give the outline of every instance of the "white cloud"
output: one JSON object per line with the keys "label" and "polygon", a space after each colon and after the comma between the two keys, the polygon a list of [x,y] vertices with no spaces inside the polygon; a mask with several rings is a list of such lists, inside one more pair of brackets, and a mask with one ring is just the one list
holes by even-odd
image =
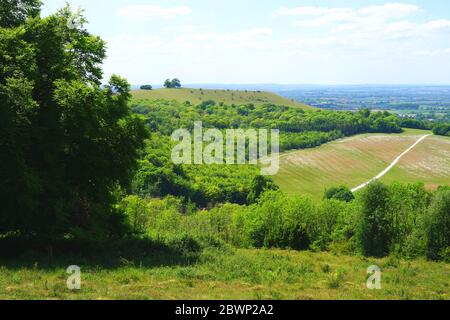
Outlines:
{"label": "white cloud", "polygon": [[[139,36],[124,34],[108,39],[109,47],[106,69],[128,76],[136,82],[147,82],[147,78],[162,79],[176,75],[184,80],[227,81],[257,82],[262,81],[282,81],[289,76],[291,82],[353,82],[356,78],[361,82],[381,82],[385,79],[408,81],[420,81],[426,77],[423,70],[430,70],[428,79],[435,80],[432,76],[440,73],[441,79],[450,79],[444,69],[450,67],[448,57],[450,53],[450,19],[424,20],[415,16],[423,10],[415,5],[389,3],[383,5],[367,6],[359,8],[313,7],[281,8],[275,11],[274,15],[296,27],[285,31],[286,26],[278,26],[272,28],[255,26],[238,31],[207,24],[207,20],[185,21],[178,23],[169,23],[154,32],[154,36]],[[147,10],[135,7],[122,8],[119,14],[133,19],[170,18],[191,12],[190,8],[180,9],[145,6]]]}
{"label": "white cloud", "polygon": [[191,14],[192,10],[191,8],[186,6],[164,7],[153,5],[132,5],[124,7],[117,10],[117,15],[131,19],[141,20],[145,20],[159,18],[168,19],[172,19],[178,16]]}
{"label": "white cloud", "polygon": [[340,8],[318,7],[309,6],[292,8],[283,7],[278,9],[273,13],[277,16],[327,16],[336,15],[342,18],[354,18],[355,16],[378,17],[387,19],[388,18],[401,18],[419,12],[420,8],[416,5],[397,3],[386,3],[388,4],[365,7],[360,9],[346,8]]}
{"label": "white cloud", "polygon": [[350,24],[354,25],[371,24],[381,24],[389,21],[401,19],[412,15],[420,11],[419,7],[414,5],[395,3],[390,3],[382,5],[365,7],[360,9],[346,8],[307,7],[287,8],[281,8],[275,11],[275,15],[280,16],[280,15],[300,17],[304,19],[292,22],[294,26],[309,27],[327,27],[339,24]]}
{"label": "white cloud", "polygon": [[377,17],[383,19],[398,19],[406,17],[419,12],[420,8],[415,5],[399,3],[388,3],[388,4],[373,6],[368,7],[357,10],[357,13],[362,16],[372,17]]}
{"label": "white cloud", "polygon": [[442,19],[438,20],[434,20],[429,22],[424,25],[425,28],[431,30],[437,30],[441,29],[450,28],[450,20]]}
{"label": "white cloud", "polygon": [[315,35],[315,39],[311,39],[313,43],[333,46],[338,43],[350,50],[356,47],[374,47],[378,49],[384,47],[389,48],[391,40],[397,41],[397,45],[400,49],[406,40],[422,41],[423,39],[435,37],[442,30],[450,29],[450,20],[443,19],[430,21],[421,23],[415,22],[414,15],[422,11],[420,7],[412,4],[398,3],[388,3],[381,5],[376,5],[359,8],[352,8],[312,7],[280,8],[273,13],[277,16],[290,16],[297,20],[291,21],[291,25],[305,29],[309,32],[315,29],[321,30],[321,33]]}
{"label": "white cloud", "polygon": [[284,7],[278,9],[273,13],[277,16],[316,16],[332,14],[339,13],[344,13],[348,11],[352,11],[352,9],[342,8],[332,8],[318,7],[309,6],[305,7],[288,8]]}
{"label": "white cloud", "polygon": [[121,34],[108,40],[109,46],[108,55],[111,59],[129,59],[136,63],[136,59],[140,61],[151,55],[168,54],[178,55],[182,54],[189,55],[210,54],[213,52],[223,52],[233,50],[270,50],[273,46],[274,42],[272,38],[274,31],[269,28],[255,28],[242,30],[234,33],[221,33],[208,28],[209,31],[192,32],[198,28],[192,28],[183,28],[186,32],[177,33],[176,35],[171,37],[149,36],[136,36],[128,34]]}
{"label": "white cloud", "polygon": [[424,57],[433,57],[441,55],[446,55],[450,54],[450,48],[446,48],[448,49],[444,49],[426,50],[422,50],[416,51],[412,54],[415,56]]}

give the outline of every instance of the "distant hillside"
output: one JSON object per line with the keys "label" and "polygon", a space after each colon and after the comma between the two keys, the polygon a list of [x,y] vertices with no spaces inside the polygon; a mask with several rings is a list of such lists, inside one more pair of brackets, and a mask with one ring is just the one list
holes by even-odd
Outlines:
{"label": "distant hillside", "polygon": [[[307,194],[317,198],[321,197],[327,188],[343,185],[353,188],[373,178],[383,170],[399,155],[414,143],[419,137],[431,133],[427,131],[408,129],[403,134],[367,134],[359,135],[332,142],[317,148],[290,152],[282,155],[280,162],[280,172],[274,179],[281,189],[292,194]],[[400,160],[400,161],[381,181],[386,183],[399,182],[411,183],[424,182],[427,189],[435,189],[441,185],[448,185],[450,181],[450,162],[449,158],[450,138],[435,136],[428,138]]]}
{"label": "distant hillside", "polygon": [[277,105],[281,105],[305,109],[311,109],[312,107],[285,98],[273,93],[261,91],[240,91],[234,90],[192,89],[185,88],[181,89],[160,89],[148,91],[140,90],[132,91],[133,97],[137,99],[160,100],[158,99],[176,100],[180,102],[189,101],[194,104],[198,104],[204,101],[213,100],[218,103],[222,102],[229,105],[234,104],[240,105],[245,104],[252,103],[255,105],[261,105],[267,103],[271,103]]}

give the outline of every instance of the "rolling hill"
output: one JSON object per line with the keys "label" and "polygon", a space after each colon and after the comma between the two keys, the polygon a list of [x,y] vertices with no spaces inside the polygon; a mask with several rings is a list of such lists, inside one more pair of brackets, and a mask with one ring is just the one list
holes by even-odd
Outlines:
{"label": "rolling hill", "polygon": [[[314,149],[301,150],[287,153],[281,156],[279,174],[274,177],[275,182],[285,191],[292,194],[297,193],[308,194],[316,198],[321,198],[326,188],[343,185],[353,188],[371,179],[387,168],[392,161],[412,145],[422,136],[429,133],[428,131],[414,130],[407,130],[402,134],[366,134],[339,140]],[[396,166],[380,180],[384,182],[424,182],[427,188],[433,189],[440,185],[450,184],[450,138],[434,136],[430,136],[400,160]]]}
{"label": "rolling hill", "polygon": [[293,101],[270,92],[258,91],[218,90],[194,89],[182,88],[184,89],[172,89],[140,90],[132,91],[132,95],[136,99],[158,100],[162,99],[167,100],[175,100],[179,102],[189,101],[194,104],[199,104],[204,101],[213,100],[218,103],[222,102],[229,105],[234,104],[240,105],[252,103],[255,105],[260,105],[270,103],[277,105],[281,105],[305,109],[311,109],[312,107]]}

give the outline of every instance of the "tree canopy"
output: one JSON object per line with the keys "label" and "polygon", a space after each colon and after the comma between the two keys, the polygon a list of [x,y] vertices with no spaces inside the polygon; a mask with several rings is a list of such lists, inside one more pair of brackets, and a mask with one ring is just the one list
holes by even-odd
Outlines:
{"label": "tree canopy", "polygon": [[[99,37],[89,34],[83,26],[84,18],[73,14],[68,6],[45,19],[38,16],[39,1],[2,1],[0,14],[2,25],[0,29],[0,152],[0,181],[0,200],[2,204],[0,219],[0,232],[18,231],[22,234],[53,238],[88,230],[109,235],[115,234],[120,225],[120,215],[114,208],[114,192],[127,186],[140,149],[147,134],[145,127],[139,116],[132,115],[128,106],[130,86],[122,77],[112,76],[107,86],[102,87],[102,73],[101,64],[105,56],[105,43]],[[75,17],[80,22],[76,25],[70,23]]]}
{"label": "tree canopy", "polygon": [[0,0],[0,27],[7,28],[16,27],[25,22],[26,18],[35,17],[39,15],[41,6],[42,4],[41,0]]}
{"label": "tree canopy", "polygon": [[174,89],[181,88],[181,81],[177,78],[175,78],[171,80],[170,79],[166,79],[166,81],[164,83],[164,87],[170,89]]}
{"label": "tree canopy", "polygon": [[140,85],[140,90],[151,90],[154,88],[150,85],[142,85],[141,87]]}

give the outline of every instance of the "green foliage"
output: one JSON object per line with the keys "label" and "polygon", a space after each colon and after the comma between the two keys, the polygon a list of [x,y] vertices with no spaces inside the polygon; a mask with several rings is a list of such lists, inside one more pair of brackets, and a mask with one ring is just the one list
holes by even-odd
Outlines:
{"label": "green foliage", "polygon": [[10,28],[17,27],[24,23],[27,18],[31,18],[35,17],[39,15],[42,4],[42,0],[2,0],[0,4],[0,28]]}
{"label": "green foliage", "polygon": [[141,198],[137,196],[128,196],[122,200],[119,207],[123,213],[127,216],[129,225],[131,226],[134,233],[139,234],[143,234],[147,231],[149,218],[147,214],[147,205],[146,201]]}
{"label": "green foliage", "polygon": [[436,135],[446,136],[450,136],[450,124],[437,124],[433,129],[433,133]]}
{"label": "green foliage", "polygon": [[131,185],[131,193],[144,197],[163,197],[170,195],[183,198],[185,203],[191,202],[200,207],[210,207],[227,202],[241,204],[246,204],[253,180],[260,174],[258,167],[250,165],[231,166],[217,165],[174,165],[170,157],[172,147],[175,143],[168,137],[154,132],[148,141],[137,171]]}
{"label": "green foliage", "polygon": [[142,85],[140,88],[140,90],[151,90],[154,88],[150,85]]}
{"label": "green foliage", "polygon": [[[81,23],[73,27],[68,24],[74,16],[67,7],[58,13],[42,19],[38,17],[26,20],[17,28],[0,28],[0,134],[0,154],[1,160],[0,179],[4,182],[0,187],[0,200],[2,204],[2,213],[0,217],[0,232],[18,231],[25,235],[33,235],[51,239],[70,234],[89,234],[97,236],[116,236],[126,231],[122,226],[123,218],[113,205],[117,200],[115,194],[118,188],[127,186],[138,157],[138,151],[147,135],[147,131],[140,116],[132,115],[128,106],[130,86],[125,80],[117,76],[112,76],[107,87],[101,87],[102,70],[100,66],[105,56],[105,44],[100,38],[90,35]],[[22,14],[20,10],[11,14],[18,17]],[[82,23],[85,18],[78,17]]]}
{"label": "green foliage", "polygon": [[388,188],[379,182],[372,182],[364,191],[362,197],[362,210],[359,229],[359,235],[362,252],[365,256],[370,256],[381,257],[386,256],[389,252],[391,241],[391,217],[389,214],[389,192]]}
{"label": "green foliage", "polygon": [[400,118],[399,121],[399,125],[403,128],[419,129],[424,130],[431,130],[433,127],[433,123],[430,121],[420,120],[412,118]]}
{"label": "green foliage", "polygon": [[396,184],[388,187],[374,182],[363,194],[357,194],[355,201],[347,202],[333,199],[329,200],[314,201],[304,196],[289,196],[278,190],[268,190],[261,195],[257,203],[249,205],[225,204],[217,206],[209,210],[197,210],[181,199],[170,196],[163,199],[141,199],[132,196],[125,199],[121,205],[129,217],[141,217],[138,221],[144,221],[140,230],[153,238],[168,239],[182,235],[188,235],[206,247],[220,246],[225,243],[241,248],[287,248],[301,250],[324,251],[328,250],[342,254],[353,254],[361,252],[369,256],[386,256],[390,254],[400,257],[409,258],[423,257],[432,252],[437,254],[432,259],[448,259],[448,190],[444,189],[434,193],[428,193],[421,184],[404,185]]}
{"label": "green foliage", "polygon": [[341,187],[337,187],[331,188],[325,191],[325,199],[329,199],[329,200],[333,199],[341,201],[349,202],[353,200],[355,198],[353,194],[349,188],[345,186],[339,186]]}
{"label": "green foliage", "polygon": [[260,198],[263,193],[269,190],[278,190],[279,188],[273,181],[273,180],[265,176],[256,176],[253,180],[250,188],[250,192],[247,199],[247,202],[251,204],[252,203],[256,203]]}
{"label": "green foliage", "polygon": [[429,259],[434,260],[439,260],[443,259],[449,262],[450,258],[450,190],[441,190],[436,193],[428,210],[425,225],[427,238],[426,247],[426,254]]}
{"label": "green foliage", "polygon": [[200,103],[198,107],[202,109],[202,110],[206,110],[207,108],[211,106],[215,106],[216,104],[216,102],[212,100],[205,100],[207,101],[203,101],[201,104]]}
{"label": "green foliage", "polygon": [[133,100],[132,107],[135,113],[145,115],[148,119],[148,124],[151,130],[166,135],[170,135],[176,130],[182,127],[192,131],[195,121],[202,121],[204,128],[217,128],[223,130],[237,128],[246,129],[250,128],[257,129],[279,129],[281,133],[280,138],[280,147],[281,151],[304,148],[313,148],[334,140],[358,133],[375,132],[401,132],[401,128],[397,125],[395,117],[389,114],[379,113],[373,113],[368,116],[364,113],[338,112],[319,110],[305,110],[268,104],[257,106],[250,104],[238,106],[234,105],[217,104],[211,100],[206,100],[196,106],[189,103],[181,104],[175,101],[159,100],[160,101]]}
{"label": "green foliage", "polygon": [[170,89],[176,89],[181,88],[181,83],[179,79],[177,78],[175,78],[171,80],[169,79],[165,80],[164,85],[165,88]]}

